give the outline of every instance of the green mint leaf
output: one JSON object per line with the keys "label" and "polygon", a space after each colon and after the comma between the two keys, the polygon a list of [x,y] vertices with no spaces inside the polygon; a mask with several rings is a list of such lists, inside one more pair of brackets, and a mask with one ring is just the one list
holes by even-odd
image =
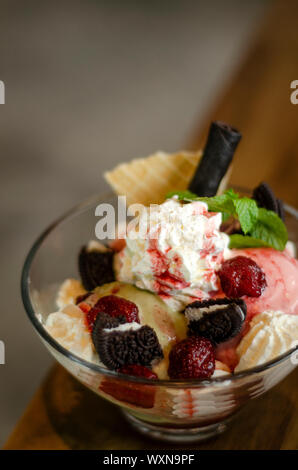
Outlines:
{"label": "green mint leaf", "polygon": [[199,197],[187,190],[185,191],[174,191],[168,194],[167,197],[171,197],[176,194],[180,200],[189,201],[198,201],[205,202],[208,206],[208,210],[212,212],[221,212],[223,217],[223,221],[227,220],[231,216],[239,218],[240,223],[244,232],[247,233],[256,221],[258,210],[256,202],[248,197],[240,198],[239,194],[235,193],[233,189],[230,189],[221,195],[212,197]]}
{"label": "green mint leaf", "polygon": [[210,198],[206,197],[197,197],[197,201],[205,202],[208,206],[208,210],[212,212],[222,212],[230,215],[234,214],[234,206],[233,201],[229,196],[224,193],[225,194],[223,194],[219,196],[215,196]]}
{"label": "green mint leaf", "polygon": [[236,216],[234,201],[238,199],[240,196],[231,189],[226,191],[222,195],[211,197],[197,197],[196,200],[201,201],[207,203],[209,211],[214,212],[220,212],[224,213],[226,217],[232,215]]}
{"label": "green mint leaf", "polygon": [[227,190],[223,193],[231,199],[239,199],[239,194],[235,192],[232,188],[231,188]]}
{"label": "green mint leaf", "polygon": [[193,193],[187,190],[183,191],[173,191],[168,193],[166,197],[170,198],[176,195],[181,200],[189,202],[197,201],[204,202],[208,205],[208,210],[212,212],[222,212],[231,215],[234,211],[233,198],[235,197],[235,193],[231,190],[232,191],[231,195],[225,193],[219,196],[209,197],[199,197]]}
{"label": "green mint leaf", "polygon": [[267,243],[268,245],[277,250],[282,251],[284,250],[288,237],[287,230],[285,225],[275,212],[271,211],[261,208],[259,208],[257,221],[250,231],[251,236],[255,238],[259,239]]}
{"label": "green mint leaf", "polygon": [[265,246],[273,248],[280,251],[284,250],[288,237],[286,226],[276,213],[263,208],[259,208],[254,200],[247,197],[241,197],[231,189],[221,195],[212,197],[198,197],[193,193],[189,191],[173,191],[166,196],[171,197],[176,194],[179,199],[188,202],[198,201],[205,202],[208,206],[208,210],[212,212],[221,212],[223,221],[227,220],[231,216],[238,219],[245,236],[239,235],[232,235],[231,238],[230,246],[237,248]]}
{"label": "green mint leaf", "polygon": [[258,208],[256,202],[252,199],[246,197],[242,197],[244,198],[234,199],[233,201],[235,208],[236,213],[238,217],[242,229],[245,235],[252,229],[257,220],[258,216]]}
{"label": "green mint leaf", "polygon": [[230,235],[230,239],[229,248],[242,248],[263,247],[271,247],[267,243],[262,240],[254,238],[249,236],[245,236],[240,234],[232,234],[234,235]]}
{"label": "green mint leaf", "polygon": [[229,213],[222,212],[222,222],[226,222],[231,217]]}

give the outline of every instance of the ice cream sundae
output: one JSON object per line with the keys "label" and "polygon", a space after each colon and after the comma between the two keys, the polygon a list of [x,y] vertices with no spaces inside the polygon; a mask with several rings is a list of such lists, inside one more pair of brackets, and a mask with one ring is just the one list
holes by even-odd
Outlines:
{"label": "ice cream sundae", "polygon": [[[284,217],[283,205],[266,182],[259,184],[249,197],[243,197],[236,190],[224,188],[224,181],[241,136],[238,131],[220,122],[214,122],[211,126],[207,142],[203,153],[158,154],[120,166],[105,176],[118,194],[127,196],[128,201],[143,204],[144,208],[133,224],[128,224],[125,238],[105,245],[97,240],[87,241],[78,255],[78,271],[81,279],[66,279],[60,287],[57,297],[57,311],[48,315],[43,325],[51,336],[65,348],[85,360],[124,374],[149,378],[153,380],[165,379],[172,380],[211,379],[220,375],[234,374],[252,368],[276,358],[290,349],[298,338],[298,263],[288,238]],[[137,185],[130,184],[136,174]]]}

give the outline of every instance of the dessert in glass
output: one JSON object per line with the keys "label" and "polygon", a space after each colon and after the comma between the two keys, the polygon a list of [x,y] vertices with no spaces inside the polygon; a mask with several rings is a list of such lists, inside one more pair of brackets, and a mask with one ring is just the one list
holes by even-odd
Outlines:
{"label": "dessert in glass", "polygon": [[[238,131],[220,122],[214,122],[211,126],[204,152],[158,153],[146,159],[135,160],[108,173],[106,177],[118,195],[125,196],[129,205],[128,215],[139,214],[116,226],[114,222],[106,229],[107,219],[94,229],[99,214],[112,208],[113,222],[122,212],[117,195],[97,196],[73,209],[48,228],[33,245],[25,263],[22,279],[22,291],[25,308],[35,329],[50,352],[76,378],[96,393],[119,406],[130,423],[141,432],[155,438],[175,442],[188,442],[205,439],[224,431],[233,415],[251,398],[259,396],[276,384],[295,368],[298,337],[298,263],[296,259],[298,216],[296,210],[282,203],[267,183],[261,183],[250,193],[238,188],[226,189],[227,172],[240,138]],[[100,233],[105,233],[106,240],[95,238]]]}

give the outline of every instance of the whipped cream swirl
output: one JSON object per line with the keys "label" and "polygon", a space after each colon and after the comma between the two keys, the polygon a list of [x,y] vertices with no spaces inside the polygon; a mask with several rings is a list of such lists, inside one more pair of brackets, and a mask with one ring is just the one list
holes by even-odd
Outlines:
{"label": "whipped cream swirl", "polygon": [[[195,298],[201,299],[210,297],[209,292],[218,290],[219,283],[216,271],[219,267],[228,249],[229,238],[226,234],[219,231],[222,220],[221,213],[208,213],[208,207],[205,203],[196,201],[188,204],[180,203],[176,198],[166,200],[163,204],[144,208],[137,220],[127,230],[126,247],[117,255],[115,266],[118,280],[135,285],[140,288],[148,290],[158,294],[174,308],[181,308]],[[138,233],[134,230],[137,224]]]}
{"label": "whipped cream swirl", "polygon": [[56,312],[49,314],[44,325],[48,333],[67,350],[80,357],[90,362],[99,362],[93,346],[90,333],[89,333],[85,319],[85,315],[77,305],[68,305]]}
{"label": "whipped cream swirl", "polygon": [[286,314],[280,311],[266,311],[255,316],[250,324],[250,329],[241,341],[237,349],[237,353],[240,360],[234,372],[237,372],[257,366],[269,361],[290,350],[298,340],[298,315]]}

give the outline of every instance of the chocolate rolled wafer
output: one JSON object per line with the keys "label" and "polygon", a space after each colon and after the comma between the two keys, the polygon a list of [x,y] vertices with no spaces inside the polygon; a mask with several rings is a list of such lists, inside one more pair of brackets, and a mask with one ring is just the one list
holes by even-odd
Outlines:
{"label": "chocolate rolled wafer", "polygon": [[221,181],[226,173],[231,162],[235,151],[242,135],[237,130],[226,124],[220,121],[216,121],[211,123],[207,141],[202,158],[189,185],[189,190],[201,197],[211,197],[215,195],[217,191]]}

